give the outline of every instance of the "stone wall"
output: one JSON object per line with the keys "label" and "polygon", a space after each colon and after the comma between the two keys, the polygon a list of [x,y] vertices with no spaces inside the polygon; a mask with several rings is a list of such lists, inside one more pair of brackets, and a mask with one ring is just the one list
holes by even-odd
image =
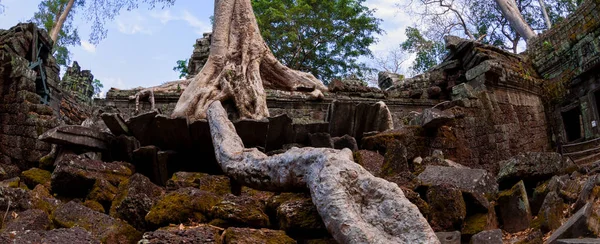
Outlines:
{"label": "stone wall", "polygon": [[61,81],[59,85],[62,91],[67,91],[73,95],[79,103],[91,103],[94,92],[93,82],[94,78],[90,70],[82,70],[77,61],[74,61],[71,67],[68,67],[66,72]]}
{"label": "stone wall", "polygon": [[598,54],[600,51],[600,1],[596,0],[588,0],[583,2],[579,9],[574,12],[570,17],[554,26],[550,29],[529,42],[527,54],[531,59],[533,65],[541,76],[546,79],[551,79],[566,75],[573,77],[577,76],[589,70],[600,62],[600,57]]}
{"label": "stone wall", "polygon": [[210,45],[211,33],[204,33],[202,38],[197,39],[195,44],[193,53],[188,62],[188,71],[189,73],[187,78],[191,78],[200,72],[204,65],[208,59],[210,52]]}
{"label": "stone wall", "polygon": [[[51,41],[47,33],[43,30],[39,30],[32,24],[20,24],[8,30],[0,30],[0,180],[18,175],[19,171],[37,165],[39,159],[50,151],[50,144],[38,140],[38,136],[46,131],[63,123],[71,124],[80,123],[87,117],[87,108],[75,102],[73,98],[62,93],[58,87],[59,75],[59,68],[55,60],[50,54]],[[39,66],[32,69],[28,67],[40,60]],[[45,87],[41,80],[43,71],[45,78]],[[38,49],[36,43],[43,48]],[[38,55],[37,50],[41,50]]]}

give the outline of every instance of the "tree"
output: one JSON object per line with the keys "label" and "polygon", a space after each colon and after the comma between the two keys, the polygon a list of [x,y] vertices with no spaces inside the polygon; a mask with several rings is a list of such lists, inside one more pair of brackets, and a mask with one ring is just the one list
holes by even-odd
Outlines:
{"label": "tree", "polygon": [[405,50],[400,47],[389,50],[382,55],[378,55],[374,56],[373,61],[375,66],[374,69],[379,70],[385,71],[398,74],[402,72],[402,65],[406,62],[408,58]]}
{"label": "tree", "polygon": [[401,43],[401,49],[408,52],[413,53],[417,56],[416,57],[411,68],[415,73],[421,73],[425,72],[442,61],[445,54],[446,53],[445,46],[441,41],[436,41],[430,40],[423,36],[417,28],[413,27],[407,27],[405,32],[407,36],[407,40]]}
{"label": "tree", "polygon": [[139,2],[149,4],[150,8],[155,7],[158,3],[163,4],[163,7],[174,5],[175,0],[44,0],[45,2],[58,3],[56,7],[57,12],[53,12],[54,18],[53,24],[51,28],[48,28],[52,40],[56,43],[59,38],[61,32],[66,27],[65,25],[74,14],[76,9],[85,8],[84,15],[90,23],[92,21],[92,31],[90,35],[90,42],[93,44],[98,44],[100,40],[104,39],[107,35],[107,31],[104,26],[106,21],[113,20],[119,13],[123,9],[130,11],[139,7]]}
{"label": "tree", "polygon": [[312,73],[318,78],[326,82],[334,78],[341,78],[353,73],[357,73],[359,77],[367,65],[358,61],[359,56],[372,56],[369,46],[376,42],[374,35],[384,32],[379,26],[381,20],[373,16],[374,11],[364,6],[365,0],[334,0],[330,1],[310,0],[251,0],[262,36],[275,55],[284,65],[297,70]]}
{"label": "tree", "polygon": [[97,79],[94,79],[92,83],[92,85],[94,89],[94,94],[95,96],[99,96],[101,92],[101,89],[104,87],[101,81]]}
{"label": "tree", "polygon": [[[54,37],[53,55],[56,59],[59,65],[66,66],[70,63],[70,53],[67,46],[80,45],[80,38],[77,29],[73,25],[73,15],[69,15],[62,23],[62,27],[55,38]],[[38,12],[35,13],[31,21],[35,23],[38,27],[46,29],[49,33],[53,32],[58,20],[61,16],[69,1],[70,0],[43,0],[38,6]],[[75,1],[73,5],[77,7],[82,6],[83,2],[81,1]]]}
{"label": "tree", "polygon": [[496,3],[501,11],[503,15],[510,23],[512,28],[515,29],[518,34],[523,37],[526,41],[529,40],[537,35],[526,21],[516,3],[515,0],[495,0]]}
{"label": "tree", "polygon": [[176,65],[177,66],[173,67],[173,71],[176,71],[180,73],[179,77],[180,79],[187,76],[189,74],[188,67],[188,60],[186,59],[184,60],[178,60],[176,61]]}

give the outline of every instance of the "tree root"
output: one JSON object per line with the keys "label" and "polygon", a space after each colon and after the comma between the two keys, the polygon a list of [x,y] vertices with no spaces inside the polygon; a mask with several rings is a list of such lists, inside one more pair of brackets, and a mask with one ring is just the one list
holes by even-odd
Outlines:
{"label": "tree root", "polygon": [[206,110],[213,101],[233,100],[240,118],[261,119],[269,116],[264,88],[278,89],[290,91],[301,91],[310,92],[313,97],[322,98],[327,88],[317,79],[313,75],[290,69],[281,64],[274,56],[262,38],[252,9],[250,0],[220,0],[215,2],[215,24],[211,42],[210,55],[205,65],[181,96],[173,112],[172,117],[186,117],[191,122],[206,118]]}
{"label": "tree root", "polygon": [[353,162],[352,152],[348,149],[340,150],[321,148],[293,148],[283,154],[268,156],[254,148],[246,150],[226,112],[219,101],[214,101],[209,107],[207,115],[217,160],[226,174],[244,185],[261,190],[274,191],[297,191],[309,189],[314,203],[328,230],[339,243],[439,243],[435,234],[416,206],[406,199],[400,188],[395,184],[373,176],[359,165]]}

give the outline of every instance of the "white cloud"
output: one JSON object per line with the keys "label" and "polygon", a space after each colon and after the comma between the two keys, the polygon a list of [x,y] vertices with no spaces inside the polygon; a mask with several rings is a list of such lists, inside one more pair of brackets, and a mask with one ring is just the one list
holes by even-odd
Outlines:
{"label": "white cloud", "polygon": [[87,41],[86,42],[85,40],[81,42],[81,46],[83,49],[84,50],[90,53],[95,53],[96,51],[96,46],[95,46]]}
{"label": "white cloud", "polygon": [[147,26],[147,19],[142,16],[139,12],[135,11],[130,11],[132,12],[127,12],[118,17],[116,21],[117,27],[119,32],[130,35],[141,33],[139,34],[145,34],[150,35],[154,32]]}
{"label": "white cloud", "polygon": [[187,10],[183,10],[180,14],[174,16],[170,10],[164,10],[162,11],[155,11],[150,13],[151,17],[160,21],[164,25],[171,21],[185,21],[188,25],[194,29],[197,34],[201,35],[206,32],[210,32],[212,28],[210,24],[206,22],[199,19]]}
{"label": "white cloud", "polygon": [[100,97],[106,97],[106,93],[112,88],[123,89],[127,89],[125,83],[120,77],[100,77],[102,78],[98,78],[102,83],[103,84],[103,88],[101,90]]}

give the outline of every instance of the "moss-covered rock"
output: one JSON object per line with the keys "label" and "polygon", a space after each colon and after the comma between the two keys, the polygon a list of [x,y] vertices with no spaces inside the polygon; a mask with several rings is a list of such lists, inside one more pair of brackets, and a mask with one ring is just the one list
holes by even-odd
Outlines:
{"label": "moss-covered rock", "polygon": [[18,177],[14,177],[9,179],[1,181],[0,182],[0,187],[13,188],[27,188],[27,185],[21,183],[21,179]]}
{"label": "moss-covered rock", "polygon": [[152,232],[148,232],[144,233],[143,238],[140,242],[145,244],[184,243],[190,243],[217,244],[221,243],[221,230],[212,226],[207,225],[189,226],[178,227],[164,227]]}
{"label": "moss-covered rock", "polygon": [[466,204],[463,198],[462,192],[457,188],[446,185],[431,186],[427,191],[427,201],[430,208],[430,217],[429,221],[432,227],[436,231],[449,231],[460,230],[466,217]]}
{"label": "moss-covered rock", "polygon": [[135,174],[127,180],[123,181],[119,186],[117,195],[112,203],[110,210],[110,215],[117,218],[123,219],[139,230],[143,230],[147,228],[145,217],[157,200],[165,194],[164,190],[151,182],[149,178],[140,174]]}
{"label": "moss-covered rock", "polygon": [[96,201],[104,206],[109,206],[115,197],[117,193],[117,187],[112,184],[106,180],[102,179],[98,179],[92,187],[90,192],[87,196],[88,200]]}
{"label": "moss-covered rock", "polygon": [[32,208],[41,210],[45,212],[50,216],[54,211],[61,203],[60,201],[56,199],[52,196],[47,188],[42,185],[37,185],[33,190],[29,192],[29,196],[31,200],[31,204]]}
{"label": "moss-covered rock", "polygon": [[52,174],[51,183],[51,188],[52,192],[63,196],[74,197],[83,197],[87,195],[98,180],[103,180],[108,182],[114,186],[118,186],[120,182],[128,178],[133,174],[132,167],[130,164],[118,162],[109,163],[85,158],[75,155],[66,155],[61,161],[57,163],[57,167]]}
{"label": "moss-covered rock", "polygon": [[571,172],[576,169],[575,164],[567,157],[563,157],[560,154],[551,152],[528,152],[516,156],[507,160],[499,162],[500,168],[497,178],[500,185],[508,187],[516,183],[522,179],[527,181],[528,185],[537,185],[537,182],[541,182],[549,179],[553,176]]}
{"label": "moss-covered rock", "polygon": [[550,192],[546,197],[541,207],[538,215],[538,219],[540,219],[541,225],[539,226],[543,231],[547,232],[559,228],[562,224],[563,215],[564,215],[563,211],[567,207],[562,198],[555,192]]}
{"label": "moss-covered rock", "polygon": [[286,231],[287,234],[294,237],[302,239],[310,239],[322,237],[326,237],[328,233],[322,220],[315,206],[310,198],[303,198],[301,199],[295,199],[284,202],[277,209],[277,215],[279,229]]}
{"label": "moss-covered rock", "polygon": [[58,227],[69,228],[75,227],[75,226],[83,228],[91,232],[93,236],[97,238],[104,243],[136,243],[141,237],[141,233],[130,225],[120,219],[116,219],[88,208],[78,203],[72,201],[58,207],[54,212],[53,217],[54,222]]}
{"label": "moss-covered rock", "polygon": [[294,244],[298,242],[286,235],[284,231],[279,230],[259,229],[237,228],[229,228],[225,230],[223,237],[223,244],[253,244],[257,243],[278,244]]}
{"label": "moss-covered rock", "polygon": [[167,191],[172,191],[183,188],[190,187],[197,188],[204,191],[212,192],[218,195],[223,195],[231,193],[230,179],[226,176],[220,175],[211,175],[203,173],[191,172],[178,172],[173,174],[172,178],[167,181],[166,185]]}
{"label": "moss-covered rock", "polygon": [[41,184],[48,187],[51,179],[51,172],[37,168],[32,168],[30,169],[21,173],[21,178],[26,185],[31,189],[33,189],[36,185]]}
{"label": "moss-covered rock", "polygon": [[81,204],[95,211],[102,213],[106,213],[104,206],[98,202],[93,200],[86,200]]}
{"label": "moss-covered rock", "polygon": [[47,230],[31,230],[8,232],[0,232],[0,243],[53,243],[74,243],[97,244],[102,243],[97,238],[93,237],[89,231],[79,227],[72,228],[63,228],[46,231]]}
{"label": "moss-covered rock", "polygon": [[199,222],[203,222],[208,220],[207,216],[214,205],[220,202],[222,198],[214,193],[200,190],[195,188],[187,187],[164,195],[161,199],[156,202],[145,217],[146,222],[152,226],[165,226],[169,224],[175,224],[184,223],[190,220]]}
{"label": "moss-covered rock", "polygon": [[266,203],[269,199],[275,195],[275,193],[266,191],[262,191],[243,186],[242,185],[240,192],[240,196],[243,196],[251,198],[261,203],[266,204]]}
{"label": "moss-covered rock", "polygon": [[381,171],[379,175],[385,177],[393,176],[397,174],[405,172],[409,172],[409,169],[407,155],[407,148],[403,145],[399,143],[390,143],[387,147],[386,154],[385,152],[384,160]]}
{"label": "moss-covered rock", "polygon": [[0,211],[6,211],[7,207],[11,211],[22,211],[30,209],[33,205],[29,193],[30,191],[25,189],[17,188],[4,187],[0,187]]}
{"label": "moss-covered rock", "polygon": [[407,150],[407,159],[411,160],[426,153],[427,143],[425,136],[425,130],[419,126],[406,126],[399,129],[387,132],[380,133],[375,135],[362,138],[361,143],[361,148],[367,150],[376,151],[383,155],[387,152],[389,145],[396,145],[400,144],[405,146]]}
{"label": "moss-covered rock", "polygon": [[417,206],[419,210],[426,219],[429,219],[430,211],[430,207],[428,203],[424,200],[422,198],[419,194],[412,190],[402,187],[401,188],[405,196],[409,201]]}
{"label": "moss-covered rock", "polygon": [[267,227],[271,224],[269,218],[265,213],[265,204],[247,196],[236,196],[228,193],[219,203],[212,207],[211,212],[212,218],[223,220],[237,227],[254,227],[258,228]]}
{"label": "moss-covered rock", "polygon": [[497,203],[497,210],[503,229],[511,233],[518,232],[529,228],[531,219],[531,212],[526,190],[522,180],[510,189],[499,193]]}

